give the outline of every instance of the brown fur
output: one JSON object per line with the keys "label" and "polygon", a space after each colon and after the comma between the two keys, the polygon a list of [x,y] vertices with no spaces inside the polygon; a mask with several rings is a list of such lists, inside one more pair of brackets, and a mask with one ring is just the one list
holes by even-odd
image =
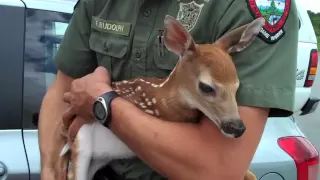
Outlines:
{"label": "brown fur", "polygon": [[211,77],[217,82],[226,85],[236,83],[238,80],[237,72],[234,64],[230,55],[225,51],[215,44],[201,44],[203,45],[199,45],[199,51],[197,55],[194,60],[198,66],[202,65],[207,67],[210,69]]}
{"label": "brown fur", "polygon": [[[153,115],[163,120],[174,121],[182,121],[193,122],[199,118],[201,114],[198,110],[189,108],[184,105],[179,98],[175,89],[179,87],[172,86],[171,81],[176,81],[174,79],[170,80],[162,87],[152,87],[152,85],[146,83],[149,82],[158,85],[164,82],[167,79],[149,78],[137,78],[130,80],[125,84],[112,83],[112,88],[121,96],[135,105],[143,111],[150,114],[150,112],[146,112],[146,110],[154,111]],[[129,90],[129,93],[123,93],[122,90]],[[145,108],[141,107],[139,103],[144,103]],[[135,94],[131,96],[127,95],[133,92],[135,92]],[[135,91],[137,88],[141,86],[141,90]],[[133,85],[128,83],[136,81]],[[157,109],[158,113],[155,112]],[[155,100],[155,103],[152,101]],[[143,79],[143,81],[140,80]],[[142,95],[145,94],[145,96]]]}

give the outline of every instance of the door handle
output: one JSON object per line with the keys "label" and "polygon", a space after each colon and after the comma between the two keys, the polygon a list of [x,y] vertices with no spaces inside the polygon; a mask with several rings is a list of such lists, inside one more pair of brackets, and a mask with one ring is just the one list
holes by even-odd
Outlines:
{"label": "door handle", "polygon": [[0,179],[4,178],[5,179],[7,175],[7,169],[5,165],[0,161]]}

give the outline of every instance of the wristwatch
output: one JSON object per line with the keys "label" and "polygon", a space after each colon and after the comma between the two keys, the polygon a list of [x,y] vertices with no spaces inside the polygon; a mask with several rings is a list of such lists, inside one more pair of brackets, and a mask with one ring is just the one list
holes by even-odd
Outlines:
{"label": "wristwatch", "polygon": [[100,123],[106,127],[108,127],[110,123],[111,119],[111,104],[112,100],[120,96],[114,91],[110,91],[108,92],[103,94],[98,97],[95,101],[93,105],[93,112],[94,116]]}

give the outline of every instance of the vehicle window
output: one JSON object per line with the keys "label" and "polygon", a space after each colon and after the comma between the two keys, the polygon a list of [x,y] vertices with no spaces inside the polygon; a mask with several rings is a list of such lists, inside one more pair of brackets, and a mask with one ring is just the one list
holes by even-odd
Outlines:
{"label": "vehicle window", "polygon": [[36,129],[37,127],[38,115],[43,97],[46,91],[55,79],[57,70],[53,62],[53,59],[59,47],[61,41],[72,15],[66,13],[29,9],[27,10],[25,42],[24,63],[24,91],[23,95],[24,115],[23,125],[24,129]]}

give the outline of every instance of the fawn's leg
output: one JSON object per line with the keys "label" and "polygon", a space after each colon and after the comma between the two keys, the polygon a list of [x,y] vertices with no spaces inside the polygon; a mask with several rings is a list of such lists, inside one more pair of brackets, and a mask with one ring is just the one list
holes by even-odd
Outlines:
{"label": "fawn's leg", "polygon": [[249,170],[248,170],[244,178],[244,180],[257,180],[255,175]]}
{"label": "fawn's leg", "polygon": [[67,153],[65,156],[61,157],[59,157],[57,165],[58,166],[57,168],[57,172],[58,170],[57,175],[60,177],[56,179],[63,180],[67,180],[67,174],[68,166],[69,156]]}
{"label": "fawn's leg", "polygon": [[88,178],[88,172],[90,165],[90,164],[92,157],[92,140],[95,129],[93,128],[95,127],[94,123],[90,123],[92,124],[84,124],[79,130],[72,145],[71,150],[71,158],[73,175],[73,179],[76,180],[91,180],[89,179]]}

